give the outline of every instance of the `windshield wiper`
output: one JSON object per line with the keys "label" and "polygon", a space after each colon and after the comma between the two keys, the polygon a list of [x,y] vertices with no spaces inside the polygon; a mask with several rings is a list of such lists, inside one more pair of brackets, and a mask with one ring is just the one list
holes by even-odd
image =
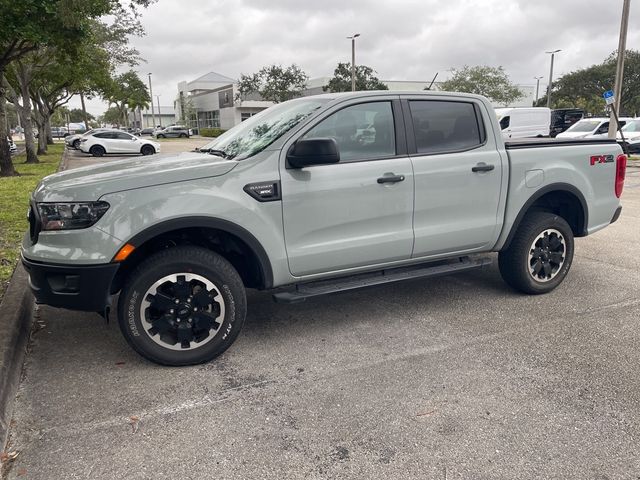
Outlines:
{"label": "windshield wiper", "polygon": [[215,155],[223,157],[224,159],[228,159],[231,158],[227,153],[222,150],[212,149],[205,149],[204,151],[212,155]]}

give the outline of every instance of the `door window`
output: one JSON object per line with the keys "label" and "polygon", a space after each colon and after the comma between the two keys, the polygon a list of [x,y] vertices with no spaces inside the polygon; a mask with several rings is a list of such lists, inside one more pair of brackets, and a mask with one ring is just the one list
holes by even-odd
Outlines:
{"label": "door window", "polygon": [[93,135],[96,138],[106,139],[110,139],[114,138],[112,132],[103,132],[101,133],[97,133]]}
{"label": "door window", "polygon": [[[443,153],[449,151],[459,151],[474,148],[482,144],[479,125],[473,104],[466,102],[438,101],[411,101],[409,102],[418,153]],[[501,128],[507,128],[502,125],[504,120],[508,127],[509,116],[501,119]]]}
{"label": "door window", "polygon": [[114,132],[115,134],[115,139],[122,140],[131,140],[132,138],[133,137],[128,134],[123,132]]}
{"label": "door window", "polygon": [[338,111],[326,118],[305,134],[302,138],[334,138],[338,145],[341,162],[345,162],[395,156],[396,152],[394,123],[391,102],[373,102],[354,105]]}

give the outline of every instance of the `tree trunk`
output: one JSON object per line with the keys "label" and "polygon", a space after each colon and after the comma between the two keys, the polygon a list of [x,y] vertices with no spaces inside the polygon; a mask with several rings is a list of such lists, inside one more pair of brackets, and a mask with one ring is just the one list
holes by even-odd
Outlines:
{"label": "tree trunk", "polygon": [[47,153],[48,146],[46,139],[46,130],[44,125],[44,121],[41,117],[40,119],[36,121],[38,133],[38,144],[37,151],[38,155],[43,155]]}
{"label": "tree trunk", "polygon": [[3,73],[0,69],[0,177],[18,176],[18,174],[14,167],[12,162],[7,139],[8,134],[7,121],[5,92],[3,86]]}
{"label": "tree trunk", "polygon": [[24,133],[25,139],[26,159],[25,163],[32,164],[40,163],[39,162],[36,151],[36,146],[34,137],[32,120],[31,115],[30,101],[27,96],[27,101],[23,96],[23,107],[20,111],[21,120],[25,131]]}
{"label": "tree trunk", "polygon": [[85,105],[84,97],[83,93],[80,93],[81,106],[86,130],[90,130],[89,129],[88,117]]}
{"label": "tree trunk", "polygon": [[45,114],[45,127],[46,141],[47,145],[53,145],[54,143],[52,135],[51,124],[51,115],[49,114]]}

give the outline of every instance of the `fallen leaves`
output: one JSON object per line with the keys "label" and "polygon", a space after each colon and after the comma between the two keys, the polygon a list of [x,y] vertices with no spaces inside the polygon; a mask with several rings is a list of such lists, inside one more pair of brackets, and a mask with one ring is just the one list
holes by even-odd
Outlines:
{"label": "fallen leaves", "polygon": [[139,421],[140,421],[139,417],[135,416],[130,416],[129,418],[129,422],[132,428],[132,433],[134,433],[134,434],[138,431],[139,425]]}

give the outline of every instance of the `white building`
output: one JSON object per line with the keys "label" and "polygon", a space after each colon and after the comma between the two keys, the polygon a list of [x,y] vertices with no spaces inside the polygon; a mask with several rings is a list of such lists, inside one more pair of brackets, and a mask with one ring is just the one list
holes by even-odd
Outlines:
{"label": "white building", "polygon": [[210,72],[190,82],[183,81],[178,84],[178,95],[174,103],[177,116],[194,129],[207,128],[221,128],[226,130],[273,104],[273,102],[261,100],[256,96],[241,101],[236,99],[237,92],[236,80],[214,72]]}

